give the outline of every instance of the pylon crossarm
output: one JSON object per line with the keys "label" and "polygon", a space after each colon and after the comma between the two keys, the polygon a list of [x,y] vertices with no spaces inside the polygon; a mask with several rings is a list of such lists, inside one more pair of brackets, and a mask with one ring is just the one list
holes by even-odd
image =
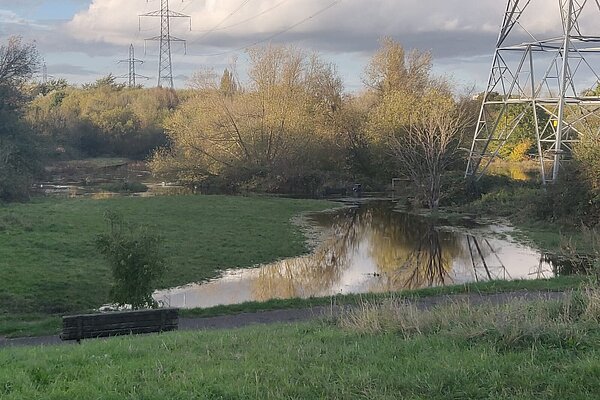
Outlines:
{"label": "pylon crossarm", "polygon": [[169,10],[164,12],[159,10],[155,11],[154,11],[138,15],[138,17],[161,17],[165,16],[171,18],[191,18],[190,15],[187,15]]}
{"label": "pylon crossarm", "polygon": [[523,3],[523,1],[517,0],[509,0],[506,10],[504,19],[497,43],[497,48],[501,47],[505,40],[508,38],[514,27],[518,22],[524,10],[532,0],[526,0],[523,7],[519,7],[519,3]]}
{"label": "pylon crossarm", "polygon": [[[508,0],[494,55],[490,74],[472,144],[465,176],[480,176],[498,155],[501,147],[506,145],[521,123],[523,133],[530,132],[537,144],[543,182],[556,182],[560,164],[569,158],[574,145],[587,132],[596,128],[600,120],[600,97],[590,95],[590,82],[595,82],[593,88],[600,84],[600,74],[596,73],[596,68],[600,54],[600,30],[594,22],[600,18],[600,0],[555,0],[558,6],[555,11],[562,22],[562,35],[541,40],[536,39],[537,33],[529,29],[528,22],[533,20],[525,15],[535,12],[535,6],[547,8],[549,0]],[[535,126],[531,127],[531,118],[511,116],[515,107],[521,107],[532,115]],[[552,168],[548,170],[552,178],[547,179],[544,158],[553,154]],[[523,35],[532,39],[529,43],[522,41]],[[540,68],[546,69],[542,75],[537,73]],[[495,147],[490,151],[491,142]]]}

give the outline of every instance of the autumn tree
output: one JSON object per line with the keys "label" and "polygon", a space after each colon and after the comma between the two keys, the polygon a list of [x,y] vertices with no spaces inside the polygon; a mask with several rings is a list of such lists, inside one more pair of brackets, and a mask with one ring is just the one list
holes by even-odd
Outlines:
{"label": "autumn tree", "polygon": [[336,149],[335,135],[336,117],[340,109],[342,84],[333,67],[316,56],[309,56],[295,48],[270,46],[249,50],[250,67],[246,84],[236,83],[236,90],[227,89],[228,81],[233,75],[215,82],[215,74],[208,71],[195,75],[194,84],[198,94],[183,104],[167,122],[167,130],[172,147],[158,151],[152,161],[152,169],[159,174],[170,174],[179,180],[197,183],[218,179],[237,185],[248,185],[252,188],[273,191],[300,189],[311,191],[321,182],[322,176],[327,170],[337,170],[343,154]]}
{"label": "autumn tree", "polygon": [[432,66],[432,58],[430,52],[424,52],[414,49],[407,52],[400,43],[389,37],[386,37],[380,40],[380,47],[371,59],[365,71],[363,80],[366,86],[375,91],[380,97],[399,90],[406,92],[421,92],[427,87]]}
{"label": "autumn tree", "polygon": [[400,43],[390,38],[383,38],[380,43],[380,47],[371,59],[365,70],[363,80],[367,90],[361,96],[362,109],[366,109],[367,117],[363,128],[368,150],[361,153],[368,155],[368,159],[363,158],[362,162],[370,172],[371,177],[382,182],[389,182],[390,178],[398,175],[398,161],[390,150],[391,146],[389,140],[393,132],[397,130],[404,124],[410,104],[404,101],[405,94],[411,97],[419,96],[425,89],[431,80],[431,72],[432,62],[430,53],[417,50],[406,51]]}
{"label": "autumn tree", "polygon": [[238,86],[234,76],[228,69],[225,69],[221,78],[219,88],[223,95],[228,96],[232,96],[238,91]]}
{"label": "autumn tree", "polygon": [[23,199],[27,197],[30,180],[36,169],[38,155],[36,151],[37,145],[26,125],[22,121],[22,111],[27,99],[27,95],[24,86],[37,70],[39,63],[39,58],[35,45],[26,43],[17,37],[11,37],[6,44],[0,46],[0,199],[5,200]]}
{"label": "autumn tree", "polygon": [[32,100],[27,109],[27,119],[33,128],[57,146],[64,148],[73,157],[83,157],[104,155],[143,159],[160,146],[165,144],[166,139],[162,125],[164,120],[178,104],[177,94],[170,90],[157,88],[150,89],[136,88],[126,88],[116,82],[113,77],[108,76],[82,88],[71,86],[55,85],[43,88],[48,89]]}
{"label": "autumn tree", "polygon": [[387,38],[382,40],[381,48],[373,57],[365,72],[365,82],[369,89],[368,94],[372,100],[366,127],[373,152],[380,159],[378,163],[384,175],[409,177],[418,190],[419,198],[421,202],[431,208],[437,208],[443,195],[442,178],[461,156],[458,150],[464,132],[472,121],[474,114],[470,101],[455,101],[453,94],[453,88],[448,80],[431,75],[431,54],[415,51],[406,52],[400,44],[391,39]]}

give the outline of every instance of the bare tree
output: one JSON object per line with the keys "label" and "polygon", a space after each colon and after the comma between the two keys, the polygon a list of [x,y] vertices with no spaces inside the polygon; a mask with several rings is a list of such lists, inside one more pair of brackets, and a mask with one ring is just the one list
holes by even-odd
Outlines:
{"label": "bare tree", "polygon": [[34,44],[23,44],[21,37],[11,37],[6,45],[0,45],[0,109],[13,109],[18,108],[21,104],[20,87],[22,83],[31,78],[38,68],[39,64],[39,56]]}
{"label": "bare tree", "polygon": [[34,44],[23,44],[21,37],[11,37],[6,45],[0,46],[0,85],[12,84],[19,83],[24,80],[31,78],[38,68],[39,62],[39,56]]}
{"label": "bare tree", "polygon": [[423,199],[429,208],[434,209],[438,208],[442,193],[442,176],[457,159],[460,145],[466,128],[472,123],[472,114],[466,100],[456,101],[449,92],[438,84],[434,84],[421,96],[412,96],[408,95],[404,98],[412,103],[407,116],[408,121],[403,130],[391,136],[390,141],[391,147],[394,154],[404,170],[416,184]]}

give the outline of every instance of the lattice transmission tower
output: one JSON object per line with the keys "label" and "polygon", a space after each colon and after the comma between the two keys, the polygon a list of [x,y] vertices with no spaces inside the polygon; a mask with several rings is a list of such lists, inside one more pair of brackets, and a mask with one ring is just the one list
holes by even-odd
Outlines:
{"label": "lattice transmission tower", "polygon": [[48,82],[48,74],[47,65],[45,61],[44,60],[42,67],[42,82],[45,86]]}
{"label": "lattice transmission tower", "polygon": [[[582,137],[592,131],[597,130],[600,124],[600,78],[596,71],[600,60],[600,0],[557,0],[557,7],[548,0],[509,0],[506,9],[495,51],[491,71],[470,153],[466,176],[478,179],[483,175],[511,138],[527,138],[534,143],[539,160],[543,184],[556,182],[562,164],[570,158],[574,144]],[[545,38],[539,38],[540,30]],[[554,18],[554,22],[549,22],[548,18]]]}
{"label": "lattice transmission tower", "polygon": [[191,29],[191,16],[180,13],[170,10],[169,5],[169,0],[161,0],[161,9],[140,15],[140,21],[142,17],[160,17],[160,35],[145,39],[147,41],[159,41],[159,56],[158,79],[158,87],[167,87],[172,89],[174,87],[173,80],[173,74],[171,48],[171,42],[179,42],[186,46],[186,40],[170,35],[170,23],[172,18],[187,18],[190,22],[190,31]]}
{"label": "lattice transmission tower", "polygon": [[136,73],[136,64],[143,64],[145,61],[135,58],[135,49],[132,43],[129,48],[129,55],[128,59],[124,60],[119,60],[118,63],[128,63],[128,74],[120,76],[119,78],[128,78],[128,87],[132,88],[136,86],[136,82],[137,78],[150,79],[147,77]]}

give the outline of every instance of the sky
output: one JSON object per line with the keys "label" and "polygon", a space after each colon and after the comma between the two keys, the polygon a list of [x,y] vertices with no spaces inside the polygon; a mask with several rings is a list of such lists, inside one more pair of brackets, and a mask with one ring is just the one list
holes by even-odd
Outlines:
{"label": "sky", "polygon": [[[231,65],[235,59],[242,76],[247,62],[245,49],[256,44],[287,43],[311,52],[318,52],[325,59],[335,64],[349,92],[361,90],[363,69],[377,48],[381,37],[391,36],[407,47],[433,52],[435,72],[449,76],[460,85],[485,90],[493,51],[507,2],[500,0],[170,0],[170,9],[192,16],[192,29],[186,19],[174,19],[171,23],[171,35],[187,40],[187,55],[182,45],[173,42],[173,65],[176,87],[184,87],[193,72],[205,68],[213,68],[218,72]],[[127,58],[129,45],[134,44],[137,57],[145,62],[136,71],[152,79],[142,83],[148,86],[156,85],[158,65],[158,42],[143,40],[159,34],[159,19],[138,15],[160,9],[160,0],[0,0],[0,43],[4,43],[10,35],[21,35],[26,40],[35,42],[47,65],[48,74],[55,78],[64,78],[73,83],[92,82],[106,74],[123,75],[127,73],[127,64],[116,62]],[[524,18],[529,29],[541,35],[553,35],[557,30],[558,0],[532,0],[541,4]]]}

